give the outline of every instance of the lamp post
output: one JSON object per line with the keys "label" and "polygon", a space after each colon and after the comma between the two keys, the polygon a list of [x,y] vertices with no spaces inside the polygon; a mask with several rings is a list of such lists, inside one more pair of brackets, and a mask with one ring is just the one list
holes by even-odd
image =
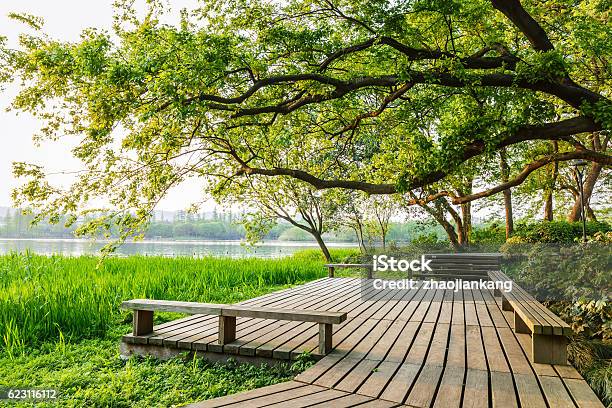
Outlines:
{"label": "lamp post", "polygon": [[587,242],[586,229],[586,215],[584,199],[583,180],[583,174],[584,168],[588,165],[588,161],[583,159],[579,159],[573,161],[572,165],[574,168],[578,184],[581,206],[581,212],[583,232],[583,242]]}

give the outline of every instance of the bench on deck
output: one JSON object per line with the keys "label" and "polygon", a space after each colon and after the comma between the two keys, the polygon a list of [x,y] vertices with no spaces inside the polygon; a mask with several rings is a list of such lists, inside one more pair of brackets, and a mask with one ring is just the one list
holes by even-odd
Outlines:
{"label": "bench on deck", "polygon": [[219,334],[218,341],[221,346],[233,342],[236,338],[236,317],[242,317],[293,321],[308,322],[314,322],[319,324],[319,353],[325,355],[332,350],[332,325],[341,323],[346,320],[347,316],[346,312],[334,312],[310,310],[291,309],[203,303],[163,300],[138,299],[122,302],[121,308],[134,311],[133,324],[133,336],[143,336],[153,333],[153,312],[158,311],[219,316]]}
{"label": "bench on deck", "polygon": [[412,273],[412,278],[443,279],[453,279],[460,278],[464,280],[488,280],[488,273],[491,271],[499,271],[501,268],[501,255],[496,253],[484,254],[458,253],[437,253],[433,254],[426,254],[425,258],[432,261],[428,264],[433,271],[419,272]]}
{"label": "bench on deck", "polygon": [[373,265],[364,263],[359,264],[337,263],[331,263],[323,265],[328,268],[328,277],[332,278],[334,275],[335,269],[350,268],[363,268],[367,270],[367,278],[372,279],[372,271]]}
{"label": "bench on deck", "polygon": [[[495,291],[495,296],[502,296],[502,310],[514,312],[514,332],[531,334],[532,340],[532,362],[537,363],[567,365],[567,337],[573,333],[571,327],[528,293],[513,282],[512,290],[508,292]],[[500,271],[489,272],[489,278],[493,281],[512,281],[509,277]]]}

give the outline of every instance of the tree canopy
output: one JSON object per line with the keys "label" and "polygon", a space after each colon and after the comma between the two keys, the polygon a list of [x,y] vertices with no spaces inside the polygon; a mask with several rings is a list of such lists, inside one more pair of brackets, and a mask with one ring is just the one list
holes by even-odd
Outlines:
{"label": "tree canopy", "polygon": [[[446,196],[456,205],[491,195],[521,184],[532,172],[554,163],[583,158],[604,167],[612,164],[607,147],[612,120],[611,83],[612,31],[609,0],[565,1],[471,0],[467,1],[295,0],[274,2],[222,0],[202,3],[201,8],[183,12],[180,26],[160,24],[163,7],[153,2],[145,19],[137,19],[127,2],[117,8],[117,22],[111,32],[96,27],[83,32],[81,40],[71,44],[46,37],[39,19],[25,15],[14,16],[37,28],[35,33],[21,36],[19,49],[2,46],[0,74],[5,81],[21,81],[21,90],[12,108],[30,112],[46,121],[39,137],[79,139],[73,154],[82,161],[85,169],[65,191],[46,182],[44,168],[17,162],[14,172],[27,180],[15,194],[17,202],[36,208],[42,217],[56,218],[62,212],[78,216],[95,197],[109,197],[115,212],[82,228],[84,232],[107,228],[112,218],[128,233],[138,228],[167,191],[188,177],[205,177],[211,192],[220,196],[243,177],[289,177],[309,184],[315,189],[340,188],[374,194],[410,194],[422,204]],[[474,192],[456,188],[460,178],[479,178],[503,148],[513,159],[512,173],[499,185]],[[542,148],[552,141],[559,143],[555,152]],[[593,134],[601,140],[593,147]]]}

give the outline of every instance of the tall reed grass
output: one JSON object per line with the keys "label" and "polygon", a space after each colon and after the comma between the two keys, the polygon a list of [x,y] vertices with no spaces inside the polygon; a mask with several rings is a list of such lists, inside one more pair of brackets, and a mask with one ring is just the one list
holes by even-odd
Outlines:
{"label": "tall reed grass", "polygon": [[118,309],[121,301],[132,298],[145,298],[213,302],[237,301],[256,296],[275,286],[300,283],[325,276],[326,272],[320,260],[308,257],[267,260],[263,259],[185,258],[144,257],[114,258],[105,259],[99,266],[99,258],[84,256],[79,257],[41,256],[26,253],[0,256],[0,351],[13,355],[46,340],[56,340],[64,336],[71,339],[103,336],[109,329],[125,320],[128,314]]}

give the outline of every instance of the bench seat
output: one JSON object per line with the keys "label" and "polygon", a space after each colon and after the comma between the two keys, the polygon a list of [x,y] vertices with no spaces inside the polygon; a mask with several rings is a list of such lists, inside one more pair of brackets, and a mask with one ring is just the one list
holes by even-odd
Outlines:
{"label": "bench seat", "polygon": [[[567,336],[572,335],[573,331],[568,324],[539,302],[522,288],[513,282],[512,291],[508,292],[502,292],[496,291],[495,296],[502,296],[502,310],[514,312],[514,332],[531,334],[532,340],[532,362],[537,363],[567,365]],[[488,273],[491,280],[505,282],[512,280],[501,271],[493,271]]]}
{"label": "bench seat", "polygon": [[319,323],[319,352],[323,355],[328,354],[332,348],[332,325],[341,323],[346,320],[347,316],[346,312],[341,312],[295,309],[273,308],[250,306],[206,303],[145,299],[135,299],[122,302],[121,308],[134,311],[133,324],[133,336],[145,336],[153,333],[153,313],[157,311],[219,316],[219,336],[218,341],[221,346],[233,342],[236,338],[236,317],[242,317]]}

